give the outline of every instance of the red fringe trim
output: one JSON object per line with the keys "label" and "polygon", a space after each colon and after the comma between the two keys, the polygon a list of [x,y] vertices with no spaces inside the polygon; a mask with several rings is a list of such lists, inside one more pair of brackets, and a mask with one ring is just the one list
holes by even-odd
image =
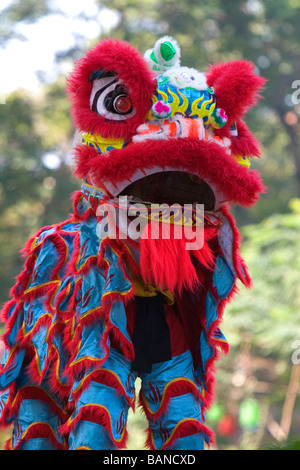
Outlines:
{"label": "red fringe trim", "polygon": [[132,398],[127,394],[125,389],[120,380],[115,373],[107,369],[99,369],[90,373],[85,377],[82,380],[76,389],[72,391],[72,396],[76,402],[84,390],[88,388],[89,385],[92,381],[103,384],[115,389],[116,392],[125,398],[130,407],[134,410],[135,408],[135,396]]}
{"label": "red fringe trim", "polygon": [[160,417],[164,413],[165,413],[168,407],[170,399],[173,397],[179,396],[188,393],[192,393],[203,405],[204,398],[199,391],[196,385],[189,380],[184,378],[180,378],[179,380],[169,382],[165,387],[162,396],[162,400],[160,405],[157,411],[153,412],[150,407],[141,389],[140,391],[139,398],[139,404],[142,408],[148,418],[154,421]]}
{"label": "red fringe trim", "polygon": [[[72,384],[68,379],[66,383],[62,382],[62,381],[59,375],[60,357],[56,348],[53,344],[50,348],[48,368],[49,372],[49,376],[48,380],[51,391],[57,394],[61,398],[66,398],[69,396],[72,386]],[[68,378],[66,372],[64,372],[64,377]]]}
{"label": "red fringe trim", "polygon": [[[4,343],[6,348],[9,350],[13,347],[12,346],[8,341],[8,337],[11,333],[12,329],[17,321],[19,315],[23,312],[22,308],[23,304],[23,302],[17,302],[13,299],[6,303],[2,311],[2,317],[1,321],[3,321],[6,325],[6,331],[2,336],[1,338]],[[16,307],[11,317],[9,319],[8,317],[8,313],[10,309],[16,303]],[[0,366],[0,371],[1,369],[1,364]]]}
{"label": "red fringe trim", "polygon": [[55,433],[52,428],[48,423],[40,422],[36,422],[31,424],[24,433],[19,443],[14,447],[12,447],[12,439],[7,442],[5,449],[8,450],[17,450],[21,447],[22,443],[30,440],[36,438],[48,438],[50,442],[54,444],[57,449],[64,450],[68,450],[67,443],[61,444],[57,439]]}
{"label": "red fringe trim", "polygon": [[15,278],[16,282],[15,284],[10,291],[10,296],[15,298],[16,299],[20,299],[23,294],[24,291],[28,285],[31,277],[36,260],[36,254],[31,253],[29,257],[25,260],[23,271]]}
{"label": "red fringe trim", "polygon": [[16,396],[16,384],[14,380],[7,389],[8,391],[8,397],[7,401],[2,410],[0,416],[0,428],[2,429],[6,429],[10,427],[11,427],[11,421],[8,419],[11,417],[12,413],[11,408],[11,404]]}
{"label": "red fringe trim", "polygon": [[69,417],[69,413],[61,408],[55,401],[46,391],[41,388],[37,386],[25,386],[20,388],[15,396],[10,399],[6,406],[11,414],[17,414],[20,406],[21,402],[26,399],[34,399],[39,400],[48,404],[50,408],[54,413],[58,414],[63,422]]}
{"label": "red fringe trim", "polygon": [[[107,359],[109,352],[109,348],[107,345],[108,337],[111,331],[122,346],[122,352],[128,360],[133,361],[134,357],[134,349],[132,344],[111,322],[109,317],[111,305],[115,300],[127,301],[132,295],[131,291],[123,296],[119,294],[114,293],[106,295],[103,299],[103,304],[96,310],[84,318],[81,319],[81,329],[77,326],[75,336],[72,342],[74,345],[78,345],[80,340],[82,326],[84,325],[91,324],[100,317],[103,318],[106,324],[106,331],[104,332],[101,344],[105,352],[103,358],[96,359],[85,357],[79,359],[75,361],[77,354],[77,347],[73,352],[72,356],[70,359],[68,375],[78,374],[94,366],[98,369]],[[71,341],[68,347],[71,348]]]}
{"label": "red fringe trim", "polygon": [[151,450],[168,450],[174,447],[176,439],[193,435],[197,433],[202,433],[207,436],[209,442],[209,446],[214,445],[215,437],[214,433],[208,428],[197,420],[190,418],[188,418],[179,422],[174,429],[172,435],[168,438],[164,444],[161,449],[156,449],[153,434],[149,426],[148,428],[147,435],[146,446]]}
{"label": "red fringe trim", "polygon": [[[239,278],[244,285],[248,288],[252,287],[252,282],[245,262],[240,254],[240,244],[241,238],[240,233],[235,225],[235,221],[229,210],[228,206],[224,206],[220,209],[224,215],[228,220],[230,224],[233,234],[233,240],[232,255],[235,270]],[[242,273],[241,266],[243,269],[245,274]]]}
{"label": "red fringe trim", "polygon": [[123,272],[126,278],[132,283],[131,279],[127,275],[127,268],[136,275],[139,276],[141,275],[141,271],[139,265],[133,257],[130,252],[130,248],[126,244],[121,242],[117,240],[107,238],[101,242],[101,246],[99,254],[99,266],[106,270],[107,269],[107,265],[105,261],[105,250],[107,247],[112,249],[118,253],[119,258],[119,262],[123,269]]}
{"label": "red fringe trim", "polygon": [[47,326],[48,330],[51,325],[53,319],[53,315],[51,313],[47,313],[39,317],[37,321],[34,325],[32,329],[28,332],[24,334],[24,329],[23,331],[24,323],[22,326],[19,331],[17,336],[17,340],[20,344],[21,348],[25,347],[30,343],[31,343],[33,337],[37,330],[44,326]]}
{"label": "red fringe trim", "polygon": [[59,429],[62,435],[67,435],[76,427],[77,423],[83,420],[92,422],[102,426],[107,430],[111,439],[115,443],[116,447],[120,449],[125,447],[128,436],[126,425],[124,428],[120,439],[116,440],[113,435],[112,429],[111,418],[108,410],[104,406],[100,405],[91,405],[84,405],[80,410],[76,417],[72,419],[71,418],[63,425]]}
{"label": "red fringe trim", "polygon": [[[220,358],[222,352],[228,355],[229,351],[229,344],[224,342],[224,343],[213,338],[215,332],[222,322],[224,310],[226,306],[232,299],[238,291],[238,289],[235,282],[231,291],[226,299],[219,299],[216,291],[211,285],[210,288],[211,292],[216,299],[218,303],[217,319],[212,324],[207,332],[208,340],[209,344],[213,347],[214,353],[212,357],[207,361],[206,366],[205,378],[206,386],[204,402],[204,406],[202,410],[202,414],[204,417],[205,410],[210,408],[214,401],[215,393],[215,383],[216,381],[214,375],[216,371],[214,365],[216,361]],[[234,238],[232,251],[234,267],[241,281],[249,288],[251,287],[251,279],[248,273],[246,265],[239,252],[240,236],[235,224],[234,219],[230,213],[227,206],[223,206],[221,210],[230,223]],[[201,323],[206,331],[206,318],[201,318]],[[240,266],[244,269],[245,275],[243,275]]]}
{"label": "red fringe trim", "polygon": [[48,350],[47,357],[45,361],[44,367],[41,371],[36,349],[31,341],[33,336],[37,329],[43,325],[51,326],[51,318],[45,316],[40,318],[31,332],[24,336],[22,328],[19,330],[18,337],[19,342],[16,345],[11,351],[10,357],[2,371],[4,371],[10,368],[14,361],[14,356],[19,349],[25,350],[25,356],[26,370],[34,384],[40,385],[44,377],[45,371],[49,371],[49,376],[48,378],[51,391],[58,394],[62,398],[68,397],[72,385],[62,383],[58,374],[58,370],[60,362],[60,357],[56,348],[48,342]]}

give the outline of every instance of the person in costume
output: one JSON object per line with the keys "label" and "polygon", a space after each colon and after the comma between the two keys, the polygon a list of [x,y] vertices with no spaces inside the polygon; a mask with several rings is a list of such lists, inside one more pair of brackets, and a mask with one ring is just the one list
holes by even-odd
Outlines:
{"label": "person in costume", "polygon": [[[128,409],[135,406],[135,380],[141,378],[139,401],[148,419],[146,446],[151,449],[199,450],[214,442],[214,433],[205,425],[205,412],[214,400],[214,363],[222,351],[228,352],[228,344],[220,328],[225,305],[237,291],[238,281],[250,288],[251,280],[239,251],[239,234],[229,208],[234,203],[248,208],[257,201],[263,187],[258,171],[249,168],[251,159],[260,155],[260,146],[243,120],[245,114],[256,102],[265,79],[255,74],[253,64],[243,60],[211,65],[205,74],[181,65],[180,49],[173,37],[162,37],[144,57],[129,43],[112,39],[102,40],[77,61],[67,83],[74,123],[82,138],[74,150],[75,176],[82,181],[81,191],[75,192],[73,214],[65,221],[41,229],[26,245],[23,251],[26,261],[2,313],[5,329],[0,374],[0,407],[1,425],[14,427],[6,449],[36,450],[121,449],[126,447]],[[194,226],[198,220],[203,234],[202,244],[187,250],[185,237],[175,237],[175,227]],[[159,215],[156,225],[151,225],[153,203],[157,209],[172,205],[174,212],[167,222]],[[140,233],[134,223],[135,216],[144,217],[145,223]],[[204,205],[204,213],[198,218],[196,204]],[[182,217],[182,208],[188,204],[190,216]],[[166,226],[171,227],[169,238],[163,236]]]}

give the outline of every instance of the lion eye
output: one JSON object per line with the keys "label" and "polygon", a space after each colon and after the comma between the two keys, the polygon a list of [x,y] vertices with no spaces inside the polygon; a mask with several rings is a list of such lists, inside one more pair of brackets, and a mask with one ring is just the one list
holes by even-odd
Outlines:
{"label": "lion eye", "polygon": [[114,99],[113,106],[116,112],[123,115],[128,113],[132,111],[132,105],[131,101],[129,97],[125,95],[119,95]]}
{"label": "lion eye", "polygon": [[135,114],[135,110],[133,108],[131,100],[124,85],[123,86],[122,81],[113,76],[104,76],[106,77],[101,77],[93,81],[93,85],[90,100],[90,106],[93,111],[109,120],[122,120],[127,119]]}

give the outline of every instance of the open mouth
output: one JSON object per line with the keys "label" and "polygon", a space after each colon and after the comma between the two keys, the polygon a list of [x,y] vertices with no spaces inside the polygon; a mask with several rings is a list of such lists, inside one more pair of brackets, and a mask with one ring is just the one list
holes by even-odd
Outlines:
{"label": "open mouth", "polygon": [[210,211],[214,210],[215,204],[215,197],[214,192],[208,184],[197,176],[191,173],[179,171],[162,171],[164,172],[154,173],[137,180],[125,188],[119,195],[136,198],[146,202],[150,202],[154,204],[167,204],[169,205],[178,204],[182,206],[186,204],[203,204],[205,211]]}
{"label": "open mouth", "polygon": [[[104,158],[94,158],[99,153],[88,145],[82,157],[82,168],[86,168],[88,160],[93,163],[89,164],[88,179],[88,184],[94,188],[98,188],[102,195],[106,194],[110,200],[122,195],[132,196],[146,202],[164,204],[204,204],[205,211],[218,211],[224,204],[231,203],[249,207],[257,201],[258,195],[264,188],[255,170],[250,170],[236,161],[232,156],[227,153],[225,148],[214,141],[206,141],[198,139],[176,138],[156,141],[148,140],[141,142],[131,143],[123,148],[110,150]],[[87,174],[83,171],[77,175],[85,178]]]}

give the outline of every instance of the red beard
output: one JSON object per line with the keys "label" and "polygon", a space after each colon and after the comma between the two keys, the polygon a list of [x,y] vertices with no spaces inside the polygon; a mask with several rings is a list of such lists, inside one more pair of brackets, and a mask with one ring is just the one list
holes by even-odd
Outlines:
{"label": "red beard", "polygon": [[[142,237],[140,243],[140,265],[142,277],[146,285],[153,285],[163,290],[167,289],[173,293],[181,293],[184,289],[193,291],[204,280],[203,271],[213,269],[215,257],[212,248],[211,243],[218,233],[218,228],[214,226],[204,226],[204,235],[203,246],[197,250],[190,250],[186,249],[186,242],[192,242],[184,237],[177,239],[174,236],[174,231],[170,230],[170,237],[166,239],[162,237],[157,237],[158,229],[161,236],[164,233],[164,228],[165,224],[159,223],[151,227],[149,223],[145,229],[149,230],[147,237]],[[152,234],[156,231],[156,237],[151,237],[151,233],[150,226],[152,230]]]}

